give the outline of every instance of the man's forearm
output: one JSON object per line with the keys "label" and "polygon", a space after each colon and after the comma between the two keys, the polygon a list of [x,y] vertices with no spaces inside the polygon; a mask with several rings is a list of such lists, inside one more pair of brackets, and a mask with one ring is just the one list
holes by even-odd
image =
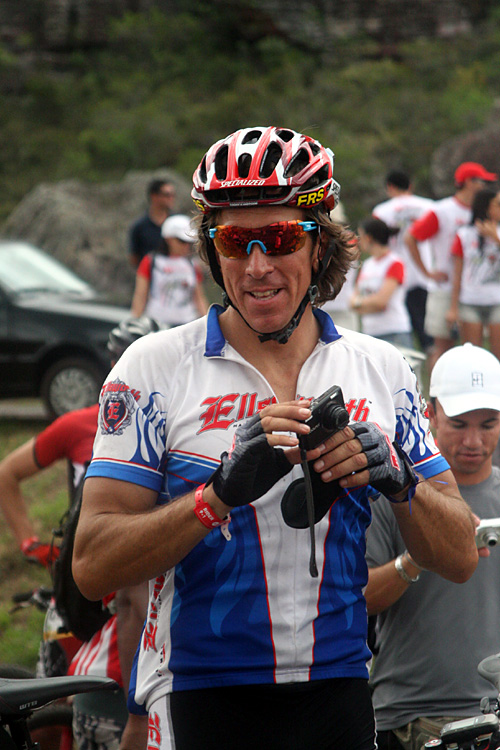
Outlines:
{"label": "man's forearm", "polygon": [[411,555],[421,567],[433,571],[454,582],[464,582],[472,575],[477,565],[478,555],[475,543],[475,526],[471,511],[460,495],[452,474],[449,470],[430,480],[419,483],[411,503],[392,504],[392,508],[398,522],[402,536]]}

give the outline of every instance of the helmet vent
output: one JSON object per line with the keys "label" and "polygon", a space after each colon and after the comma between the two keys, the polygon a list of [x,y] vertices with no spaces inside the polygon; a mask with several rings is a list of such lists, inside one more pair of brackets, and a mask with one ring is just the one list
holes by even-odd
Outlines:
{"label": "helmet vent", "polygon": [[324,183],[328,180],[329,172],[328,164],[326,165],[316,172],[303,186],[301,190],[306,191]]}
{"label": "helmet vent", "polygon": [[252,130],[246,133],[241,142],[243,144],[256,144],[260,138],[262,134],[259,130]]}
{"label": "helmet vent", "polygon": [[205,154],[201,163],[199,171],[199,177],[202,183],[205,184],[207,180],[206,161],[206,156]]}
{"label": "helmet vent", "polygon": [[289,130],[279,130],[277,131],[276,132],[276,136],[280,138],[282,140],[286,142],[288,142],[292,140],[294,136],[293,132]]}
{"label": "helmet vent", "polygon": [[215,169],[215,173],[218,180],[224,180],[227,175],[227,168],[228,146],[224,144],[218,151],[215,157],[214,163]]}
{"label": "helmet vent", "polygon": [[267,178],[273,173],[282,155],[282,149],[277,143],[270,143],[260,167],[259,174],[260,178]]}
{"label": "helmet vent", "polygon": [[252,160],[252,158],[250,154],[246,153],[241,155],[238,160],[238,173],[241,178],[247,178],[249,173]]}
{"label": "helmet vent", "polygon": [[302,171],[309,163],[309,155],[305,148],[301,148],[297,153],[292,159],[286,169],[284,173],[286,177],[292,177]]}
{"label": "helmet vent", "polygon": [[311,151],[315,157],[320,151],[320,146],[316,143],[313,141],[312,140],[309,144]]}

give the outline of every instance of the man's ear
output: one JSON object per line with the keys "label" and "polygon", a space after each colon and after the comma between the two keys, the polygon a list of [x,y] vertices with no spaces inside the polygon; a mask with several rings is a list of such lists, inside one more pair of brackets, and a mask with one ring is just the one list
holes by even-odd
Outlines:
{"label": "man's ear", "polygon": [[436,412],[433,403],[430,402],[432,401],[427,401],[427,412],[429,420],[430,423],[432,428],[435,429],[436,427]]}

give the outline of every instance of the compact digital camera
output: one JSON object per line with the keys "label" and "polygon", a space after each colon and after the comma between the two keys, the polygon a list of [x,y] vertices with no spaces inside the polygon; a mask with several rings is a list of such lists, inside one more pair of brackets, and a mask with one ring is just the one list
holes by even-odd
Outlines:
{"label": "compact digital camera", "polygon": [[313,399],[310,405],[311,415],[305,422],[311,429],[309,434],[300,437],[300,445],[307,450],[311,450],[319,445],[326,439],[344,428],[349,423],[349,414],[345,407],[342,391],[339,386],[334,385],[316,399]]}
{"label": "compact digital camera", "polygon": [[476,529],[476,547],[495,547],[500,540],[500,518],[482,519]]}

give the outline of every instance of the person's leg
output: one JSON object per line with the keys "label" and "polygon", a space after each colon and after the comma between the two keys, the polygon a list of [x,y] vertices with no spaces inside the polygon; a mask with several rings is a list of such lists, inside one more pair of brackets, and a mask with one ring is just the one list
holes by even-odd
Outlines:
{"label": "person's leg", "polygon": [[483,346],[483,327],[482,323],[461,321],[460,326],[461,343],[471,343],[476,346],[481,347]]}
{"label": "person's leg", "polygon": [[424,328],[424,324],[427,294],[427,290],[422,287],[413,287],[406,292],[405,303],[409,313],[412,326],[423,352],[429,350],[433,343],[433,338],[426,333]]}
{"label": "person's leg", "polygon": [[446,315],[451,303],[451,293],[439,291],[428,292],[426,307],[425,318],[425,330],[428,335],[433,337],[434,343],[428,353],[427,365],[429,374],[431,373],[435,363],[440,356],[453,346],[455,342],[446,320]]}

